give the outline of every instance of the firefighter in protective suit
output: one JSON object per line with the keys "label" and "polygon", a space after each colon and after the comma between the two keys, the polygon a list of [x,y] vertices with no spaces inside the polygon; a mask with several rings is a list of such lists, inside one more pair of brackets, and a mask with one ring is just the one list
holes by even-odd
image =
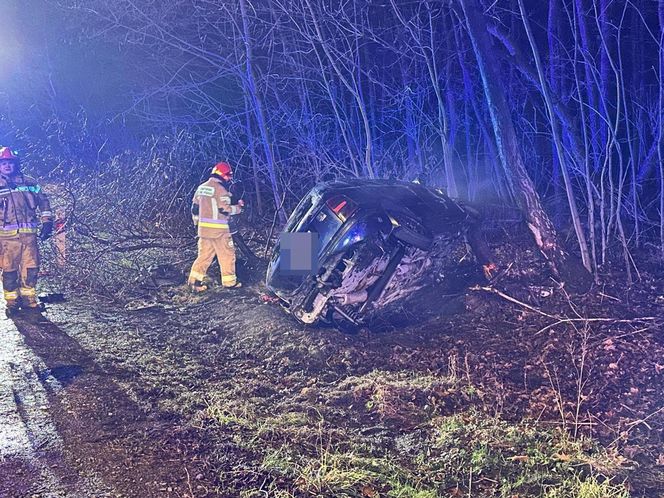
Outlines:
{"label": "firefighter in protective suit", "polygon": [[188,285],[193,292],[201,292],[208,289],[206,282],[206,273],[215,256],[217,257],[221,271],[221,278],[222,286],[226,288],[241,288],[241,283],[237,281],[235,270],[236,257],[235,250],[229,227],[229,217],[240,214],[244,205],[242,199],[234,205],[229,189],[232,178],[232,170],[229,164],[225,162],[219,162],[213,168],[209,179],[198,187],[193,198],[191,211],[193,222],[197,226],[198,238],[198,255],[192,266],[189,276]]}
{"label": "firefighter in protective suit", "polygon": [[0,245],[2,269],[2,281],[7,314],[11,315],[21,307],[27,309],[39,309],[39,303],[36,296],[36,286],[39,272],[38,229],[41,220],[42,228],[40,239],[45,240],[51,235],[53,228],[53,219],[48,198],[34,179],[21,173],[19,156],[8,147],[0,147],[0,217],[2,221],[0,228]]}

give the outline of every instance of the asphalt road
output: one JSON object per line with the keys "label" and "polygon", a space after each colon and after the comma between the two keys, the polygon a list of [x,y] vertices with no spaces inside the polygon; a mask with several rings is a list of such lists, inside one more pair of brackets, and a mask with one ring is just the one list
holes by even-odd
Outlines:
{"label": "asphalt road", "polygon": [[83,482],[80,477],[66,462],[64,455],[64,445],[52,417],[49,397],[62,392],[63,387],[40,357],[26,344],[26,340],[12,320],[0,318],[0,496],[98,496],[101,491],[89,482]]}
{"label": "asphalt road", "polygon": [[[48,316],[69,315],[67,305],[59,305],[45,314],[32,313],[7,319],[0,310],[0,498],[155,497],[191,497],[190,485],[182,467],[183,449],[189,445],[177,422],[143,410],[122,388],[118,379],[122,374],[101,368],[83,347],[68,333],[66,328],[50,321]],[[92,322],[76,318],[76,323],[83,327],[93,326]],[[194,476],[200,472],[192,465]]]}

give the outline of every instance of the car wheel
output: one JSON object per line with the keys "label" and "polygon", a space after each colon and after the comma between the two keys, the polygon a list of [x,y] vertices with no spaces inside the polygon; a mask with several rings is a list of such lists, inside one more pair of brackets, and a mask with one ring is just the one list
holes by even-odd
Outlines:
{"label": "car wheel", "polygon": [[430,249],[433,242],[433,239],[421,225],[411,220],[405,220],[401,225],[395,228],[392,232],[395,238],[407,244],[426,251]]}

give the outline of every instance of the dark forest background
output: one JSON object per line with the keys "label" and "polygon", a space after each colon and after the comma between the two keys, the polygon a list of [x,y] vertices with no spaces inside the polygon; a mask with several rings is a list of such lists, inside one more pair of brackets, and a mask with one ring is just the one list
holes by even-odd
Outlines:
{"label": "dark forest background", "polygon": [[631,279],[639,277],[634,252],[644,249],[664,255],[664,168],[662,144],[664,2],[649,0],[497,0],[366,0],[331,2],[318,0],[171,0],[60,0],[5,1],[2,8],[0,99],[2,143],[21,149],[27,170],[49,178],[76,233],[122,252],[139,242],[146,248],[162,237],[189,237],[187,213],[191,192],[216,160],[229,160],[242,180],[253,220],[284,219],[300,196],[316,182],[344,176],[417,179],[446,189],[449,195],[482,204],[489,215],[524,218],[542,252],[554,261],[572,251],[592,273],[617,258]]}

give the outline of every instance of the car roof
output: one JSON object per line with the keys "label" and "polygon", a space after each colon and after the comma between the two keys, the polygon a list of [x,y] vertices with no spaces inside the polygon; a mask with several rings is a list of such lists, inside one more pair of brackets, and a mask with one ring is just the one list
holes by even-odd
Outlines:
{"label": "car roof", "polygon": [[415,183],[395,180],[371,179],[345,179],[318,185],[316,189],[321,198],[326,199],[335,195],[342,195],[351,199],[359,205],[366,208],[401,209],[406,208],[425,218],[435,218],[439,221],[460,221],[466,218],[467,213],[459,204],[444,194],[441,190]]}

